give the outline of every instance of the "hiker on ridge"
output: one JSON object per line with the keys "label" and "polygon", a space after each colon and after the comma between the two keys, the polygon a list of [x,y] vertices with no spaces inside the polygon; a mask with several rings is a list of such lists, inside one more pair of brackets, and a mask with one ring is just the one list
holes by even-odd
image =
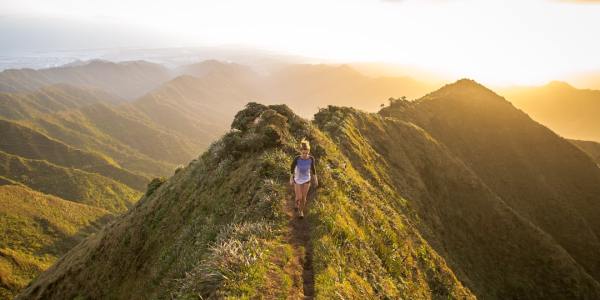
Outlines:
{"label": "hiker on ridge", "polygon": [[316,173],[315,160],[313,156],[309,155],[310,149],[310,143],[304,139],[300,143],[300,149],[301,155],[296,156],[292,162],[291,167],[290,185],[294,185],[295,195],[295,207],[300,218],[305,217],[303,212],[307,201],[307,196],[311,183],[311,179],[314,180],[314,187],[318,186],[318,181]]}

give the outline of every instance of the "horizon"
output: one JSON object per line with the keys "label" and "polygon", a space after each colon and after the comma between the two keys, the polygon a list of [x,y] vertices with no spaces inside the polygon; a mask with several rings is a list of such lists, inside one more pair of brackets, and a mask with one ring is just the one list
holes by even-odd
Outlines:
{"label": "horizon", "polygon": [[[374,73],[402,75],[420,78],[432,78],[447,82],[460,78],[472,78],[489,86],[541,85],[554,80],[566,81],[578,87],[587,87],[582,77],[600,74],[600,42],[591,37],[600,36],[600,22],[595,17],[600,11],[600,1],[561,1],[539,0],[522,3],[517,1],[480,3],[473,1],[398,1],[306,2],[296,4],[268,1],[253,3],[229,1],[210,4],[179,1],[174,3],[158,2],[148,5],[136,0],[104,2],[100,4],[71,3],[65,0],[46,2],[32,0],[1,4],[4,13],[0,18],[0,31],[7,41],[0,50],[5,59],[28,53],[74,52],[82,51],[95,52],[140,49],[230,48],[293,57],[299,62],[334,64],[350,64],[371,63],[379,65],[371,69]],[[103,57],[87,53],[89,59]],[[94,38],[88,39],[89,33],[94,33]],[[142,51],[138,58],[144,60]]]}

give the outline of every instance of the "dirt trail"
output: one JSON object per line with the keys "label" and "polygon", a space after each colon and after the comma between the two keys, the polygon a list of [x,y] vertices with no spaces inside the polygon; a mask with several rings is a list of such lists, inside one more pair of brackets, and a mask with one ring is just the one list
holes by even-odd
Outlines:
{"label": "dirt trail", "polygon": [[[299,219],[295,210],[295,203],[293,190],[290,187],[288,195],[288,200],[286,204],[286,213],[289,219],[289,233],[288,240],[294,251],[294,255],[298,262],[293,265],[295,265],[302,268],[301,272],[301,276],[292,276],[295,285],[299,286],[301,279],[303,293],[299,299],[313,299],[314,295],[314,280],[312,264],[312,248],[310,244],[310,227],[308,218]],[[315,189],[311,187],[307,198],[307,207],[309,207],[316,194]],[[309,208],[305,208],[305,217]],[[295,270],[295,273],[299,275],[299,270]]]}

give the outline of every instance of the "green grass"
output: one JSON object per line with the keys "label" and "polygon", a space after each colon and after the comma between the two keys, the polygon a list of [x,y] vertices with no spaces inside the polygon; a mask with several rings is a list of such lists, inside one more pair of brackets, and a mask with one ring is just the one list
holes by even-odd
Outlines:
{"label": "green grass", "polygon": [[35,190],[60,197],[64,199],[106,209],[112,212],[124,212],[129,207],[140,197],[141,193],[121,183],[97,174],[85,172],[77,169],[60,167],[42,160],[25,159],[17,156],[8,154],[0,151],[0,175],[25,185]]}
{"label": "green grass", "polygon": [[10,185],[2,185],[0,189],[0,295],[4,298],[13,298],[19,290],[26,286],[29,281],[46,269],[59,257],[88,235],[96,230],[109,219],[110,213],[105,210],[71,202],[52,196],[36,192],[24,186]]}

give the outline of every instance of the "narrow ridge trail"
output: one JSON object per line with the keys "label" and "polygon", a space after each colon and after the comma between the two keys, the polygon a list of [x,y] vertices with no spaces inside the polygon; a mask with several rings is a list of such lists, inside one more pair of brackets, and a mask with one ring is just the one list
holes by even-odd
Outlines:
{"label": "narrow ridge trail", "polygon": [[293,271],[292,278],[295,286],[298,286],[303,292],[299,299],[314,299],[314,277],[312,263],[312,249],[310,241],[310,227],[309,220],[306,216],[310,205],[316,196],[315,188],[311,186],[307,199],[307,204],[305,210],[305,218],[298,218],[295,208],[295,197],[294,192],[290,187],[287,199],[286,208],[286,213],[289,219],[289,234],[288,238],[289,244],[293,247],[294,259],[297,261],[293,264],[298,268],[302,267],[301,276],[299,270]]}

